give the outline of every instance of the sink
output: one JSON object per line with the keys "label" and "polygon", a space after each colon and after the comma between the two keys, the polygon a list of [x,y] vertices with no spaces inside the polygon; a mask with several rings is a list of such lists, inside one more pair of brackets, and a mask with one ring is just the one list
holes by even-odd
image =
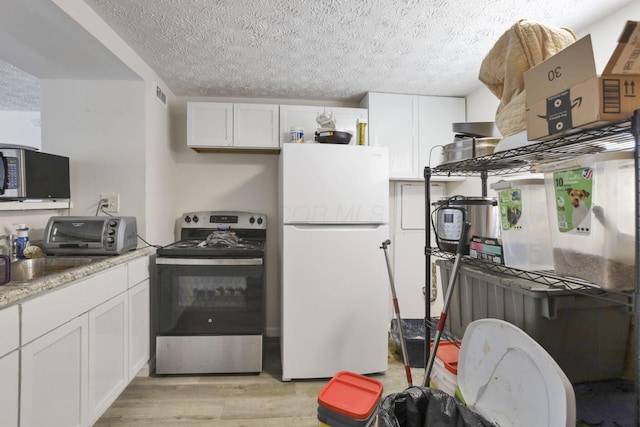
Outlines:
{"label": "sink", "polygon": [[29,280],[49,275],[54,273],[58,273],[69,269],[84,266],[96,260],[88,257],[44,257],[40,258],[28,259],[16,261],[11,264],[11,273],[10,282],[16,282]]}

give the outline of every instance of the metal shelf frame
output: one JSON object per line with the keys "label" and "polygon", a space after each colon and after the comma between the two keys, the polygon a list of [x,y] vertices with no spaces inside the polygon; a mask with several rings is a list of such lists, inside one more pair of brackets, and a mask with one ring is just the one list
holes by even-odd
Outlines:
{"label": "metal shelf frame", "polygon": [[[636,238],[635,245],[635,290],[628,292],[619,292],[602,289],[586,281],[559,276],[547,271],[530,271],[520,270],[482,260],[475,259],[467,256],[462,258],[461,262],[492,272],[529,280],[539,284],[576,293],[622,305],[634,314],[635,324],[634,338],[635,342],[634,354],[635,372],[635,414],[636,424],[640,426],[640,272],[638,267],[640,263],[640,110],[636,110],[630,120],[591,129],[581,129],[567,135],[518,148],[466,160],[444,163],[434,168],[424,167],[425,199],[425,276],[427,289],[431,288],[431,257],[435,256],[451,260],[455,255],[430,247],[431,237],[431,225],[430,216],[431,194],[430,189],[432,176],[475,176],[481,178],[482,195],[487,196],[487,177],[526,172],[535,172],[537,164],[559,161],[582,155],[603,152],[634,150],[635,166],[635,206],[636,210],[635,223]],[[431,317],[430,298],[425,298],[425,318],[426,336],[430,336],[432,326]],[[426,346],[425,363],[429,358],[429,346]]]}

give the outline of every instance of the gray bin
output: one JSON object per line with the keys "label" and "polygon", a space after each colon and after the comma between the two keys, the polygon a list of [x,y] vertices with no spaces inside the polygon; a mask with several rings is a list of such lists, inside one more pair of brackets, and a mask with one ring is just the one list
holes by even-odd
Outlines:
{"label": "gray bin", "polygon": [[[622,305],[561,289],[556,289],[524,279],[497,273],[488,273],[476,268],[461,264],[448,312],[446,328],[455,335],[462,337],[467,325],[476,319],[489,318],[502,319],[515,325],[532,337],[553,357],[572,383],[618,378],[622,377],[631,315]],[[448,287],[453,262],[438,259],[435,264],[440,267],[444,293]],[[594,288],[594,293],[601,292]]]}

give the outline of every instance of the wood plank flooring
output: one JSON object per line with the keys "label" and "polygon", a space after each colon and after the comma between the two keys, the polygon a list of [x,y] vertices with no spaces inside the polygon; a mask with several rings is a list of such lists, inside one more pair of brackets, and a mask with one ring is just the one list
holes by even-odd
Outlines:
{"label": "wood plank flooring", "polygon": [[[265,341],[264,366],[263,372],[257,375],[156,376],[136,377],[94,426],[102,427],[147,426],[161,427],[179,426],[256,427],[317,427],[317,395],[328,380],[299,380],[287,382],[281,381],[279,339],[270,338]],[[371,376],[384,384],[383,396],[404,390],[407,386],[404,365],[393,356],[390,350],[389,367],[386,373]],[[424,376],[424,369],[412,368],[413,383],[420,385]]]}

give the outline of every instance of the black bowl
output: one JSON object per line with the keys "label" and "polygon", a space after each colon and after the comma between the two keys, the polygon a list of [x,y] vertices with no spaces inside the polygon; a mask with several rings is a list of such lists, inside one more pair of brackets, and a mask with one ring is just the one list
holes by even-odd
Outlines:
{"label": "black bowl", "polygon": [[347,144],[351,141],[352,135],[351,133],[342,131],[324,131],[320,132],[315,132],[315,140],[320,143],[345,144]]}

